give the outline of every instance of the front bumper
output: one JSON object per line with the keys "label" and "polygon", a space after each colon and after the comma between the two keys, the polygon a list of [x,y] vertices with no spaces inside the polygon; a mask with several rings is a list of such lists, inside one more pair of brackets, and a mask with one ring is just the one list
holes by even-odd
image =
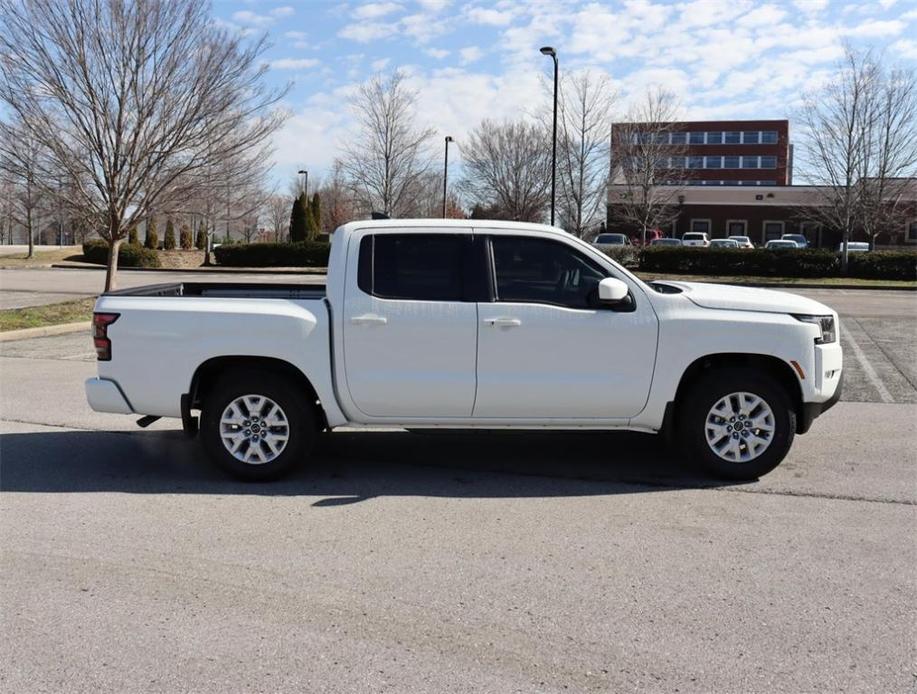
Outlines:
{"label": "front bumper", "polygon": [[86,396],[90,406],[96,412],[124,414],[130,414],[134,411],[126,397],[116,382],[109,379],[95,377],[85,380],[85,386]]}
{"label": "front bumper", "polygon": [[810,429],[812,424],[816,418],[825,412],[836,404],[840,398],[842,392],[843,382],[843,371],[838,375],[838,379],[834,393],[827,401],[821,402],[810,402],[802,404],[802,408],[797,420],[797,434],[804,434]]}

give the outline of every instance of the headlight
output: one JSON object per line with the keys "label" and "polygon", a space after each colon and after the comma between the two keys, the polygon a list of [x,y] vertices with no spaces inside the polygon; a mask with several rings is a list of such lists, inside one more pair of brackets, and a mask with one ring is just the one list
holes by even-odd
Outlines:
{"label": "headlight", "polygon": [[837,335],[834,317],[829,315],[828,316],[806,315],[794,315],[795,318],[800,321],[817,325],[821,331],[821,336],[815,339],[815,344],[826,344],[835,342],[837,339]]}

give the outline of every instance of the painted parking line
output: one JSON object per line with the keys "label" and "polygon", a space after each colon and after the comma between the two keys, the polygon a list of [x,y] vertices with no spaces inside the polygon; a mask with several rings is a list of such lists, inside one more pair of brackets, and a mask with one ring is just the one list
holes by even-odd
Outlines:
{"label": "painted parking line", "polygon": [[849,328],[851,323],[856,325],[858,329],[862,329],[853,317],[847,317],[845,322],[847,323],[847,329],[844,333],[844,336],[864,374],[878,393],[881,402],[886,403],[896,402],[869,360],[857,341],[853,336],[853,332]]}

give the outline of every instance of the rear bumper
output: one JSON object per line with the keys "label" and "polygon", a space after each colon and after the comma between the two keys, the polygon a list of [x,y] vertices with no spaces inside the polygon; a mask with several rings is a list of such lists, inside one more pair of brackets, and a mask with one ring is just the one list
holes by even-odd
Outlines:
{"label": "rear bumper", "polygon": [[838,380],[834,393],[826,402],[803,403],[802,408],[797,421],[797,434],[803,434],[807,432],[816,418],[825,412],[836,404],[840,398],[842,392],[843,382],[843,373],[839,373]]}
{"label": "rear bumper", "polygon": [[85,380],[85,386],[86,396],[90,406],[96,412],[124,414],[130,414],[134,412],[129,402],[117,383],[113,380],[95,377]]}

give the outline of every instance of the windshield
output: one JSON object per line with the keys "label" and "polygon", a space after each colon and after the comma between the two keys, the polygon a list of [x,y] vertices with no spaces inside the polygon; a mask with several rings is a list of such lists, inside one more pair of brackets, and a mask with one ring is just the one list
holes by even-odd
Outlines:
{"label": "windshield", "polygon": [[603,244],[619,244],[624,242],[624,235],[620,234],[600,234],[596,239],[596,243]]}

